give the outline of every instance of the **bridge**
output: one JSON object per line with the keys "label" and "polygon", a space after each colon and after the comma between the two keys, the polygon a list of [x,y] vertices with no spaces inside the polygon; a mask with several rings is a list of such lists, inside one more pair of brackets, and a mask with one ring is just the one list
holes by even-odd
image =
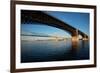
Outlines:
{"label": "bridge", "polygon": [[88,39],[88,35],[81,31],[76,28],[75,28],[69,24],[62,21],[52,16],[41,11],[37,11],[25,10],[21,10],[21,22],[22,24],[27,23],[27,24],[30,23],[28,24],[38,22],[42,24],[40,25],[46,25],[55,27],[66,31],[70,33],[72,37],[72,41],[75,41],[79,39],[79,35],[81,35],[83,40]]}

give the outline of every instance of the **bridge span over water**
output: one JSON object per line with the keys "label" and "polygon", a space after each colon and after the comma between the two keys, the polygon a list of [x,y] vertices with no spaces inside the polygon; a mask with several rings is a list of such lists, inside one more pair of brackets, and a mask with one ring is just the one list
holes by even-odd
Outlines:
{"label": "bridge span over water", "polygon": [[27,23],[27,24],[30,23],[28,24],[32,23],[37,22],[41,23],[41,25],[46,25],[55,27],[66,31],[70,33],[72,37],[72,40],[78,40],[79,38],[78,39],[79,35],[81,35],[83,40],[86,39],[90,38],[88,36],[88,35],[74,27],[69,24],[62,21],[48,14],[41,11],[33,11],[29,10],[31,11],[27,10],[21,10],[21,22],[22,24]]}

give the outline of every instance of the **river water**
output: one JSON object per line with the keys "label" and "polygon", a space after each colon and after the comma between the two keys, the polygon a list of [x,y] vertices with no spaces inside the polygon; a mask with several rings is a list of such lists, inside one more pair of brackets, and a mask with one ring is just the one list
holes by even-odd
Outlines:
{"label": "river water", "polygon": [[41,62],[56,61],[61,61],[76,60],[84,60],[89,59],[89,42],[87,41],[79,40],[76,44],[74,41],[74,43],[70,40],[72,39],[68,39],[66,40],[62,40],[58,41],[54,40],[36,40],[32,41],[32,40],[29,41],[25,40],[21,40],[21,61],[22,63],[33,62]]}

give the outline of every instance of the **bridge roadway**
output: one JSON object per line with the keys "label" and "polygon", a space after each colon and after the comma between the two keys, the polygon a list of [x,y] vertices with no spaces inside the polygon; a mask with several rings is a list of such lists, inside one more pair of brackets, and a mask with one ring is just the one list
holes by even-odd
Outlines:
{"label": "bridge roadway", "polygon": [[55,27],[66,31],[70,33],[72,37],[72,39],[75,39],[73,40],[78,39],[78,35],[81,35],[83,39],[88,39],[88,35],[81,31],[73,27],[69,24],[62,21],[52,16],[41,11],[33,11],[29,10],[31,11],[27,10],[21,10],[21,23],[33,23],[38,22],[42,24],[40,25],[44,25],[45,24],[46,25]]}

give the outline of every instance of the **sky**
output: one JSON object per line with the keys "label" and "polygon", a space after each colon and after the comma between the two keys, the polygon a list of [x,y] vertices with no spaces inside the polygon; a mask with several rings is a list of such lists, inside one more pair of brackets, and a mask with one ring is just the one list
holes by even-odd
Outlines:
{"label": "sky", "polygon": [[40,25],[40,23],[35,23],[34,25],[32,24],[22,24],[21,31],[23,32],[27,32],[25,33],[29,32],[32,33],[30,32],[41,33],[46,34],[51,36],[55,36],[68,37],[70,36],[68,33],[63,30],[61,30],[61,29],[50,26],[46,25]]}
{"label": "sky", "polygon": [[[49,11],[45,11],[45,13],[46,13],[58,19],[59,19],[64,22],[67,23],[72,26],[80,30],[88,35],[89,35],[89,13],[82,13],[76,12],[78,13],[74,12],[63,12]],[[23,25],[22,23],[21,27],[21,31],[24,32],[30,32],[43,33],[49,35],[53,35],[65,37],[71,37],[69,33],[64,31],[64,30],[50,26],[46,25],[38,25],[41,23],[35,23],[31,24],[25,24]]]}

